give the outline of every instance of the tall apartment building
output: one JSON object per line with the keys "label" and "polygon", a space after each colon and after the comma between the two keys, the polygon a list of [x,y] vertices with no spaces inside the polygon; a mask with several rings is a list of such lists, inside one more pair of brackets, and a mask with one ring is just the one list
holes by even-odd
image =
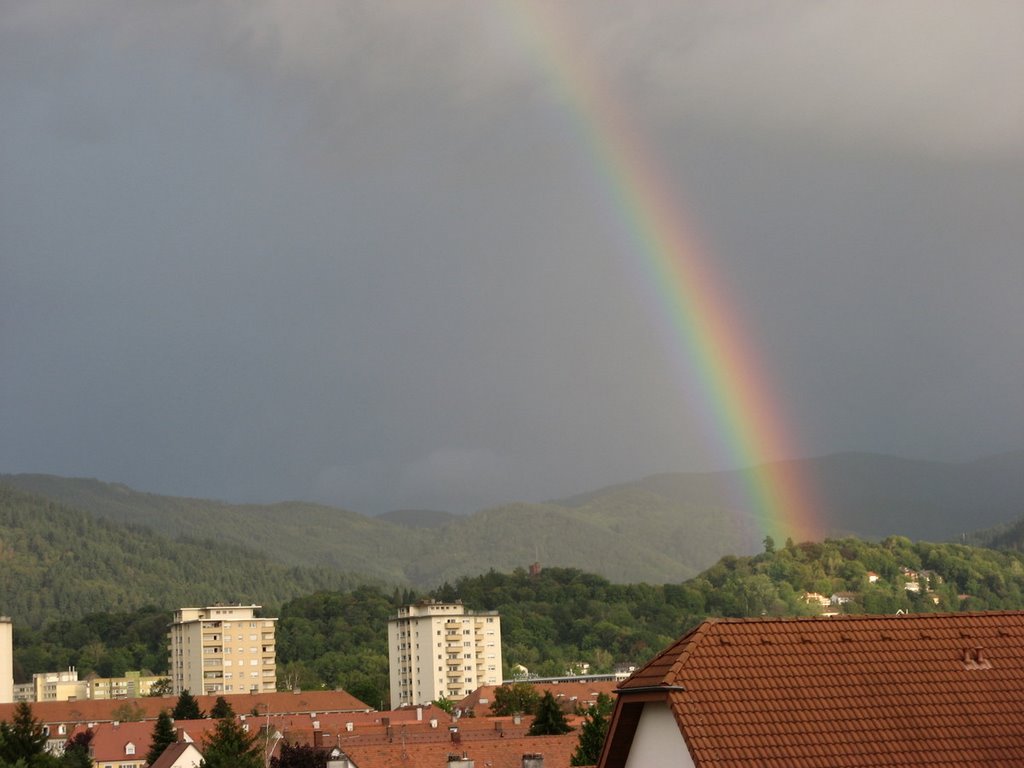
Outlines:
{"label": "tall apartment building", "polygon": [[5,616],[0,616],[0,704],[14,702],[13,657],[13,627],[11,619]]}
{"label": "tall apartment building", "polygon": [[483,685],[500,685],[502,681],[502,663],[500,617],[497,612],[477,612],[466,610],[461,602],[447,603],[425,601],[399,609],[388,625],[391,707],[396,708],[405,705],[425,704],[440,698],[459,699]]}
{"label": "tall apartment building", "polygon": [[169,627],[169,674],[175,695],[187,689],[194,695],[226,694],[276,691],[275,618],[256,617],[255,612],[262,607],[258,605],[216,605],[203,608],[182,608],[175,612],[173,621]]}

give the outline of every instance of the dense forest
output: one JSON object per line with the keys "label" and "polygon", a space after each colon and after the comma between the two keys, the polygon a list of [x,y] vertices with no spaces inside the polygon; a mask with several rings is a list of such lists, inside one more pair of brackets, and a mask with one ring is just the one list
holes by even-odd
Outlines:
{"label": "dense forest", "polygon": [[35,628],[59,619],[77,619],[100,608],[107,611],[132,611],[157,602],[164,608],[216,602],[266,603],[279,605],[287,599],[321,589],[348,589],[363,581],[334,569],[291,566],[275,562],[242,547],[185,538],[171,539],[142,528],[117,524],[0,484],[0,614],[10,616],[20,628]]}
{"label": "dense forest", "polygon": [[[806,592],[827,596],[843,593],[845,613],[892,613],[1024,608],[1024,555],[954,544],[913,543],[903,537],[891,537],[877,544],[851,538],[777,546],[768,538],[760,555],[724,558],[692,580],[671,585],[615,584],[600,576],[568,568],[546,568],[533,577],[523,569],[464,578],[425,593],[369,585],[342,591],[320,591],[274,603],[267,601],[266,615],[278,615],[278,678],[280,688],[343,687],[373,707],[388,707],[386,623],[398,606],[420,598],[461,599],[469,608],[501,612],[505,677],[515,664],[541,676],[560,675],[584,661],[596,672],[610,671],[617,662],[644,663],[663,647],[708,616],[815,615],[823,608],[806,600]],[[158,674],[166,669],[166,627],[173,604],[114,614],[98,614],[55,622],[37,630],[16,625],[16,678],[22,681],[33,672],[76,666],[80,673],[119,674],[127,669],[146,668]]]}
{"label": "dense forest", "polygon": [[[509,503],[462,517],[436,512],[397,512],[372,518],[346,509],[296,501],[269,504],[245,504],[144,493],[116,483],[48,475],[0,475],[0,483],[119,526],[149,530],[173,544],[183,533],[283,565],[360,574],[359,583],[374,582],[424,590],[493,568],[504,572],[534,560],[596,573],[618,583],[672,583],[695,577],[725,555],[750,555],[760,551],[762,533],[753,511],[739,502],[766,466],[730,472],[661,474],[547,503]],[[979,529],[1024,516],[1024,450],[963,464],[917,461],[867,454],[842,454],[800,461],[790,470],[815,486],[822,529],[873,540],[898,533],[916,540],[965,540],[964,521]],[[124,606],[90,602],[91,610],[114,610]]]}

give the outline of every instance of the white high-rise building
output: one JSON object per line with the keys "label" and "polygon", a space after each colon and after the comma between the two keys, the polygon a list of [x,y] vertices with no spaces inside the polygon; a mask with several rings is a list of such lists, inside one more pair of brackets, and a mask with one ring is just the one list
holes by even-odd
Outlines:
{"label": "white high-rise building", "polygon": [[445,603],[430,600],[401,608],[388,624],[391,707],[425,704],[441,698],[460,699],[482,685],[500,685],[502,681],[502,663],[500,617],[497,612],[477,612],[466,610],[461,602]]}
{"label": "white high-rise building", "polygon": [[276,691],[275,618],[256,617],[255,613],[261,606],[217,605],[203,608],[182,608],[175,612],[173,622],[169,628],[169,667],[174,695],[188,689],[193,695],[227,694]]}
{"label": "white high-rise building", "polygon": [[13,625],[11,619],[5,616],[0,616],[0,703],[12,703],[14,699],[13,660]]}

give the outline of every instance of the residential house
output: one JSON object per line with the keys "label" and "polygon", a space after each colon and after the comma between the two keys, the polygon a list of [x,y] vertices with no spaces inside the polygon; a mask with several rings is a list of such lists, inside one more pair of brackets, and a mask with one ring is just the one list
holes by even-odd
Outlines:
{"label": "residential house", "polygon": [[854,602],[858,599],[858,594],[853,592],[838,592],[832,594],[830,598],[830,604],[834,606],[840,606],[849,604]]}
{"label": "residential house", "polygon": [[[344,691],[298,691],[237,695],[230,700],[234,710],[239,713],[258,712],[260,721],[299,717],[308,717],[310,713],[348,715],[373,712],[372,708]],[[63,741],[77,727],[97,727],[119,721],[119,713],[125,709],[125,702],[116,700],[83,700],[79,701],[52,701],[31,703],[34,717],[47,727],[54,738]],[[151,729],[161,710],[172,710],[178,697],[161,697],[144,697],[131,701],[133,713]],[[196,696],[200,709],[209,712],[216,702],[216,696]],[[0,721],[12,719],[16,705],[3,703],[0,707]]]}
{"label": "residential house", "polygon": [[809,605],[816,605],[822,607],[827,607],[832,604],[831,599],[827,596],[814,592],[805,592],[803,596],[803,601]]}
{"label": "residential house", "polygon": [[[582,682],[569,681],[561,682],[547,682],[517,681],[516,684],[524,682],[532,686],[540,697],[549,690],[564,712],[569,713],[582,712],[595,703],[599,695],[613,696],[617,683],[613,679],[604,681]],[[482,686],[454,704],[456,711],[474,717],[489,716],[494,699],[495,691],[499,686]]]}
{"label": "residential house", "polygon": [[199,768],[202,761],[203,756],[193,743],[185,742],[177,742],[168,746],[160,756],[149,768]]}
{"label": "residential house", "polygon": [[676,642],[621,685],[599,768],[657,768],[664,766],[755,768],[797,768],[965,765],[1024,765],[1024,611],[787,619],[710,619]]}
{"label": "residential house", "polygon": [[145,758],[150,745],[154,725],[150,722],[128,722],[124,723],[104,723],[93,728],[93,736],[88,750],[96,768],[140,768],[145,765]]}

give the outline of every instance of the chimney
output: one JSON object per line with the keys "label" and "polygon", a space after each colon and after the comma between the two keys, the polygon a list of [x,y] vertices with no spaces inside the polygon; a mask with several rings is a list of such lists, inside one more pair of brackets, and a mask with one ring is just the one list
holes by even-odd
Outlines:
{"label": "chimney", "polygon": [[542,754],[537,753],[522,754],[522,768],[544,768],[544,759]]}

